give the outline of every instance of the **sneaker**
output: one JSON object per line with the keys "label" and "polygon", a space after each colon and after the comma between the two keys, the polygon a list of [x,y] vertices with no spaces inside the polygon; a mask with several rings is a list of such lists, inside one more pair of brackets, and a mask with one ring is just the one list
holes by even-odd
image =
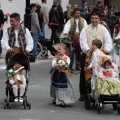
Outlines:
{"label": "sneaker", "polygon": [[18,102],[18,98],[17,96],[14,100],[14,102]]}
{"label": "sneaker", "polygon": [[23,102],[23,98],[21,96],[19,99],[19,102]]}

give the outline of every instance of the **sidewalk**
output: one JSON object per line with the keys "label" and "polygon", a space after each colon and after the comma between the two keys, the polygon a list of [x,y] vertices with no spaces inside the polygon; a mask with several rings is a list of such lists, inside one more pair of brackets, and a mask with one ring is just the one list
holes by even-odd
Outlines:
{"label": "sidewalk", "polygon": [[1,54],[2,57],[0,59],[0,65],[4,65],[5,63],[5,58],[6,50],[4,49],[2,49],[2,56]]}

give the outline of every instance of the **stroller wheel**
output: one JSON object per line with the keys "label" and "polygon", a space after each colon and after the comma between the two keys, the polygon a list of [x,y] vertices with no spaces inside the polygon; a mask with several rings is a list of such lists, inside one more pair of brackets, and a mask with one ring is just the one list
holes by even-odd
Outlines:
{"label": "stroller wheel", "polygon": [[117,104],[115,103],[112,104],[114,110],[117,110]]}
{"label": "stroller wheel", "polygon": [[103,107],[102,103],[99,102],[98,107],[98,113],[101,114],[101,109],[102,111]]}
{"label": "stroller wheel", "polygon": [[7,107],[5,103],[4,105],[4,109],[7,109]]}
{"label": "stroller wheel", "polygon": [[24,109],[26,109],[27,105],[26,106],[26,101],[25,100],[23,101]]}
{"label": "stroller wheel", "polygon": [[85,109],[89,110],[91,106],[91,97],[88,93],[87,95],[86,93],[84,101]]}
{"label": "stroller wheel", "polygon": [[101,109],[102,108],[98,107],[98,113],[101,114]]}
{"label": "stroller wheel", "polygon": [[48,54],[41,54],[41,57],[44,59],[48,59],[49,55],[48,57]]}
{"label": "stroller wheel", "polygon": [[9,103],[7,106],[8,109],[11,109],[11,107]]}
{"label": "stroller wheel", "polygon": [[120,107],[118,105],[117,110],[118,114],[120,114]]}
{"label": "stroller wheel", "polygon": [[30,111],[31,108],[31,104],[29,103],[27,103],[27,107],[28,107]]}

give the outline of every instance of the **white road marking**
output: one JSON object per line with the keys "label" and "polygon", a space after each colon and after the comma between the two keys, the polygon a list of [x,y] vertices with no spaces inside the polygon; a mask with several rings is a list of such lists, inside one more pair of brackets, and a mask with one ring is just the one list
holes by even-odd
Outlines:
{"label": "white road marking", "polygon": [[19,119],[20,120],[40,120],[38,119],[21,119],[23,118]]}

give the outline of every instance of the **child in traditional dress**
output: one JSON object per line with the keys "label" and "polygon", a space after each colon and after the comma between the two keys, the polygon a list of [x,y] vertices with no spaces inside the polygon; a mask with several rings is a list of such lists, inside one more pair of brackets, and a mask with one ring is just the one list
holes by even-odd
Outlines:
{"label": "child in traditional dress", "polygon": [[95,86],[95,78],[96,80],[95,75],[98,74],[99,69],[100,67],[100,63],[99,65],[100,61],[99,62],[100,58],[99,60],[100,56],[104,56],[104,54],[100,49],[102,46],[102,42],[100,40],[96,39],[92,41],[92,45],[91,50],[93,51],[92,54],[90,65],[88,66],[87,70],[90,70],[92,67],[92,71],[91,86],[91,87],[94,92]]}
{"label": "child in traditional dress", "polygon": [[114,70],[114,66],[112,65],[112,61],[110,60],[108,56],[103,56],[102,60],[102,64],[97,76],[96,80],[96,84],[95,93],[96,98],[99,98],[99,95],[116,95],[120,94],[120,81],[118,77],[118,76]]}
{"label": "child in traditional dress", "polygon": [[[13,74],[13,73],[14,71],[14,74],[14,76],[9,78],[9,83],[12,85],[14,97],[15,97],[14,101],[17,102],[18,102],[18,89],[20,89],[20,94],[19,101],[22,102],[23,102],[23,98],[22,98],[24,94],[26,85],[26,79],[24,75],[22,73],[22,69],[25,67],[20,64],[16,63],[15,63],[13,67],[13,69],[10,69],[9,71],[9,74]],[[10,71],[12,70],[13,72],[11,72]]]}
{"label": "child in traditional dress", "polygon": [[59,105],[62,107],[65,107],[66,104],[74,103],[75,102],[74,99],[75,101],[74,97],[73,88],[70,80],[68,76],[62,68],[63,67],[58,67],[58,63],[62,60],[62,64],[68,64],[68,65],[70,64],[70,60],[68,56],[66,54],[67,46],[64,44],[59,44],[57,50],[58,51],[55,57],[52,62],[52,66],[54,69],[54,70],[53,74],[51,78],[52,78],[51,83],[51,94],[50,92],[51,97],[55,98],[53,100],[53,102],[54,104]]}
{"label": "child in traditional dress", "polygon": [[[120,31],[119,29],[119,33],[118,33],[116,38],[115,38],[113,42],[114,42],[115,48],[114,46],[113,56],[115,60],[118,67],[119,73],[119,77],[120,75]],[[120,27],[119,28],[120,30]]]}
{"label": "child in traditional dress", "polygon": [[99,71],[98,74],[98,76],[102,79],[114,78],[117,77],[116,73],[113,68],[115,66],[112,66],[112,63],[110,59],[106,56],[104,56],[102,60],[102,66]]}

